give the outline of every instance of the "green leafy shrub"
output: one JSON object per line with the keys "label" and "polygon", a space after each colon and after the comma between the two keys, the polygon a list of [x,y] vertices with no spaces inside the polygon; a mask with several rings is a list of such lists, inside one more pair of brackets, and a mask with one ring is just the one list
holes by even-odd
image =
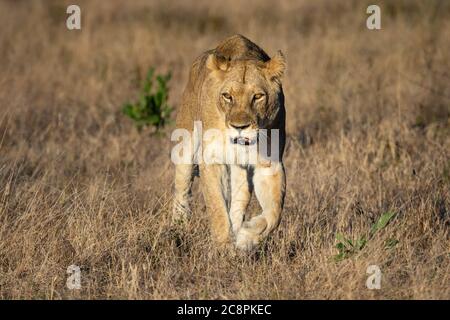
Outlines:
{"label": "green leafy shrub", "polygon": [[135,122],[136,125],[139,130],[146,126],[152,126],[158,130],[170,122],[170,115],[173,110],[167,103],[169,89],[167,84],[171,77],[170,73],[163,75],[157,75],[156,78],[157,86],[154,88],[154,70],[152,67],[148,72],[141,92],[138,100],[133,103],[125,103],[122,109],[123,113]]}
{"label": "green leafy shrub", "polygon": [[[334,256],[334,261],[340,261],[345,259],[361,251],[366,245],[369,239],[371,239],[375,234],[386,226],[395,215],[395,212],[388,211],[381,215],[379,219],[373,224],[369,232],[369,236],[363,236],[354,240],[350,239],[342,233],[337,233],[336,236],[337,243],[336,248],[338,250],[338,254]],[[390,239],[392,238],[386,240],[384,245],[387,250],[394,247],[400,242],[396,239]]]}

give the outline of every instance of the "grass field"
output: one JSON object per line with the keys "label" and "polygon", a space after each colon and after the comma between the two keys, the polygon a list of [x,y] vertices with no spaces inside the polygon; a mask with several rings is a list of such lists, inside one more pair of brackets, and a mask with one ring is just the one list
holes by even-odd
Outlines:
{"label": "grass field", "polygon": [[[381,6],[382,30],[373,31],[366,29],[366,9],[371,1],[177,1],[77,1],[82,11],[82,30],[69,31],[65,26],[67,1],[0,1],[0,298],[7,299],[217,299],[315,299],[450,299],[450,1],[375,1]],[[203,198],[196,192],[194,216],[185,229],[175,230],[170,226],[173,165],[170,161],[172,123],[156,136],[150,129],[139,130],[120,112],[124,102],[136,98],[148,68],[155,67],[158,73],[172,72],[169,103],[177,109],[192,60],[234,32],[244,34],[272,55],[280,48],[285,54],[289,65],[283,82],[286,98],[288,139],[286,153],[287,191],[282,223],[257,254],[248,256],[216,252],[210,238]],[[336,262],[338,233],[350,240],[367,239],[365,247]],[[381,290],[370,290],[366,287],[367,267],[376,264],[382,271]],[[69,290],[66,285],[68,266],[74,264],[81,267],[81,290]],[[396,214],[387,226],[371,236],[370,227],[387,211]]]}

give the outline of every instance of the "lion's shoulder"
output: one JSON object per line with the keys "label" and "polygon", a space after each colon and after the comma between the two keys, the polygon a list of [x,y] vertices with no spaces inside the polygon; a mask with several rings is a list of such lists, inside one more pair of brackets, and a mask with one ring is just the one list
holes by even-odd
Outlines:
{"label": "lion's shoulder", "polygon": [[271,59],[264,50],[247,38],[241,35],[237,34],[227,38],[224,40],[213,50],[216,55],[224,57],[231,61],[236,60],[256,60],[265,62]]}

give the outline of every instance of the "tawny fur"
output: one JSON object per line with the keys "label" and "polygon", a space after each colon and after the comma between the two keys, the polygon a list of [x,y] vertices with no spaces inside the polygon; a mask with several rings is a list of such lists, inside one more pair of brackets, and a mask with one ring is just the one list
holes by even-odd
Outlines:
{"label": "tawny fur", "polygon": [[[254,248],[277,227],[280,221],[285,191],[285,176],[282,158],[285,141],[285,117],[284,98],[281,80],[286,65],[284,57],[280,51],[272,59],[258,46],[241,35],[235,35],[221,42],[215,49],[207,51],[197,58],[192,65],[188,81],[177,116],[176,126],[193,132],[194,128],[194,121],[201,121],[204,131],[213,128],[221,130],[232,128],[246,128],[237,130],[242,135],[261,129],[278,129],[280,134],[279,152],[280,158],[268,168],[266,163],[258,163],[254,165],[229,165],[221,163],[207,164],[203,163],[199,165],[201,187],[211,223],[211,232],[215,240],[222,244],[234,241],[237,247],[246,250]],[[194,164],[177,164],[175,176],[174,220],[184,220],[190,213],[190,199],[192,183],[194,178]],[[244,221],[245,213],[250,200],[252,191],[254,191],[263,211],[248,221]],[[222,144],[224,141],[212,140],[206,143]]]}

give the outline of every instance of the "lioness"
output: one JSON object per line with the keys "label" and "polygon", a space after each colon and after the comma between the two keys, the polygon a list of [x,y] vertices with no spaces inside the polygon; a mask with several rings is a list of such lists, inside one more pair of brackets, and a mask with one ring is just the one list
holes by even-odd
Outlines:
{"label": "lioness", "polygon": [[[189,78],[176,119],[176,126],[194,133],[194,121],[201,121],[204,130],[213,128],[228,132],[226,139],[220,138],[210,139],[207,145],[235,144],[237,148],[249,148],[260,138],[262,129],[278,129],[279,137],[278,149],[279,159],[254,163],[243,163],[229,164],[221,162],[199,164],[200,184],[211,223],[211,234],[220,243],[227,243],[233,240],[238,248],[248,250],[253,248],[272,231],[277,227],[280,221],[285,192],[285,176],[282,158],[285,141],[285,117],[284,96],[280,79],[285,71],[286,61],[280,50],[272,59],[260,48],[248,39],[240,35],[235,35],[222,41],[215,49],[207,51],[195,60],[191,68]],[[190,213],[191,188],[196,170],[194,163],[176,164],[174,206],[174,219],[185,219]],[[254,189],[263,213],[245,220],[245,212]],[[269,146],[274,141],[270,132],[266,136]],[[199,151],[199,147],[193,147],[192,160]]]}

